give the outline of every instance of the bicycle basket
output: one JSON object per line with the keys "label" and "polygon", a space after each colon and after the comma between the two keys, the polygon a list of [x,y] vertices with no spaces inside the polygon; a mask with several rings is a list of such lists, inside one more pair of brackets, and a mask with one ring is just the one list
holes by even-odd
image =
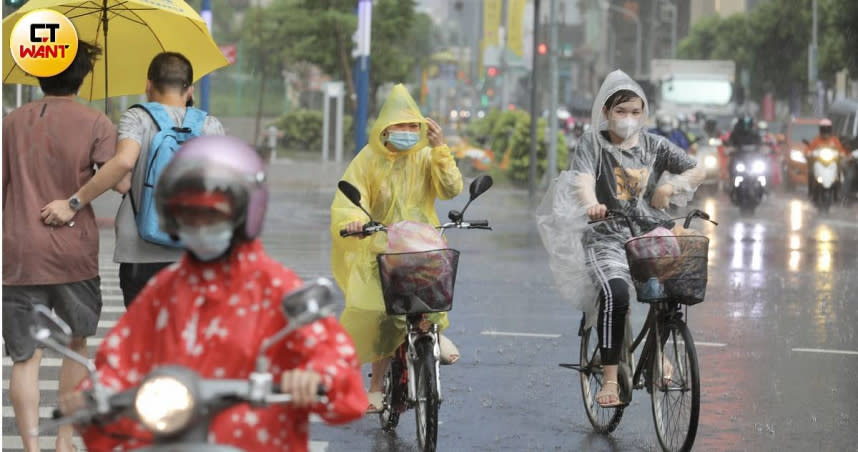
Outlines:
{"label": "bicycle basket", "polygon": [[625,246],[630,272],[637,294],[638,301],[648,303],[666,301],[674,301],[682,304],[693,305],[702,302],[705,296],[707,280],[708,246],[710,242],[706,236],[674,236],[679,246],[679,253],[661,253],[655,250],[664,249],[664,237],[640,237],[629,240]]}
{"label": "bicycle basket", "polygon": [[377,259],[385,308],[388,315],[402,315],[450,311],[452,305],[459,251],[450,248],[418,252],[378,254]]}

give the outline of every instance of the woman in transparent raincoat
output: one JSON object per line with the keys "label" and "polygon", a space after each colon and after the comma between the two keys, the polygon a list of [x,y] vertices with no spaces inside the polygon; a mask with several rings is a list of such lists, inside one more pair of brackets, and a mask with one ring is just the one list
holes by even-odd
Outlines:
{"label": "woman in transparent raincoat", "polygon": [[642,88],[619,69],[607,75],[594,102],[591,119],[592,132],[584,135],[573,151],[569,170],[562,172],[552,184],[537,211],[537,221],[541,237],[550,257],[550,267],[561,293],[572,300],[576,307],[586,312],[587,326],[596,323],[599,334],[601,358],[604,365],[604,383],[596,398],[601,406],[615,406],[620,404],[617,372],[629,302],[633,289],[624,248],[624,242],[632,236],[625,222],[604,222],[589,226],[586,221],[604,218],[607,210],[617,210],[631,216],[648,216],[653,218],[634,220],[642,233],[657,227],[658,219],[668,219],[665,210],[669,204],[684,206],[691,198],[704,173],[693,158],[664,138],[643,131],[648,115],[648,105]]}
{"label": "woman in transparent raincoat", "polygon": [[[389,225],[405,220],[434,225],[440,224],[434,206],[436,198],[449,199],[459,194],[463,187],[462,176],[444,139],[440,126],[432,120],[424,117],[404,86],[398,83],[392,90],[371,130],[368,143],[349,165],[342,178],[356,187],[360,192],[363,205],[376,221]],[[338,191],[331,206],[332,272],[346,299],[346,306],[340,322],[353,338],[362,363],[373,363],[369,394],[370,412],[381,408],[382,379],[390,358],[402,341],[406,324],[404,316],[388,316],[385,311],[380,284],[376,255],[385,252],[387,241],[386,234],[377,234],[366,240],[339,237],[339,230],[359,231],[369,218]],[[458,359],[458,352],[450,341],[442,336],[441,341],[442,362],[451,363]],[[449,324],[446,313],[434,313],[427,318],[444,330]]]}

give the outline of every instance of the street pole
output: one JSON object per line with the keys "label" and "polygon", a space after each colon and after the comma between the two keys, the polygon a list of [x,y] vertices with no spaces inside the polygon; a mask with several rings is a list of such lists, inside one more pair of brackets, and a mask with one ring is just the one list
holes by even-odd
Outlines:
{"label": "street pole", "polygon": [[667,3],[666,6],[671,12],[671,58],[675,59],[677,50],[676,46],[677,42],[677,30],[678,14],[678,10],[675,4],[671,3]]}
{"label": "street pole", "polygon": [[530,104],[530,156],[528,186],[531,201],[535,195],[536,173],[537,124],[538,120],[537,114],[538,110],[536,103],[537,99],[538,64],[538,53],[540,14],[540,0],[534,0],[534,19],[532,50],[532,62]]}
{"label": "street pole", "polygon": [[[209,111],[210,76],[206,75],[200,80],[200,108],[205,111]],[[212,26],[212,17],[211,0],[202,0],[201,7],[201,12],[200,14],[207,26],[209,32],[213,35]]]}
{"label": "street pole", "polygon": [[548,146],[548,169],[547,173],[549,182],[555,178],[557,173],[557,145],[558,125],[557,120],[558,98],[558,47],[557,0],[551,0],[550,4],[549,27],[549,72],[550,80],[549,103],[549,135],[546,139]]}
{"label": "street pole", "polygon": [[370,47],[371,39],[371,28],[372,0],[358,0],[358,17],[357,44],[358,48],[355,74],[356,84],[357,108],[355,118],[355,155],[367,144],[367,134],[366,130],[368,118],[369,96]]}
{"label": "street pole", "polygon": [[818,80],[818,15],[817,11],[818,7],[817,0],[812,0],[812,42],[811,46],[812,50],[811,71],[811,86],[816,90],[816,101],[814,107],[814,113],[817,118],[822,117],[822,102],[823,90],[821,86],[821,81]]}
{"label": "street pole", "polygon": [[638,14],[633,11],[626,8],[615,6],[605,1],[602,1],[601,6],[626,15],[634,21],[636,26],[636,43],[635,66],[633,78],[637,78],[641,76],[642,64],[642,35],[641,22]]}
{"label": "street pole", "polygon": [[[508,79],[507,74],[508,70],[507,65],[507,47],[508,23],[509,9],[508,0],[503,0],[502,5],[502,11],[500,33],[499,39],[500,51],[500,69],[501,91],[501,110],[507,109],[509,104],[509,93],[507,83]],[[533,39],[537,39],[535,35]]]}

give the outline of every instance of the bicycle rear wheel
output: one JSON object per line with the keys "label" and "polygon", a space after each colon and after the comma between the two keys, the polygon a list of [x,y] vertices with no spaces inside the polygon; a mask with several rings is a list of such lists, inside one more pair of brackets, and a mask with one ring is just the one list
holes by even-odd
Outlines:
{"label": "bicycle rear wheel", "polygon": [[623,415],[624,407],[603,408],[596,402],[596,395],[601,389],[603,382],[602,364],[598,350],[598,333],[596,328],[584,329],[581,337],[580,356],[580,362],[581,369],[579,374],[585,410],[589,421],[597,433],[610,433],[615,430]]}
{"label": "bicycle rear wheel", "polygon": [[659,441],[664,451],[689,451],[693,445],[698,427],[700,403],[700,387],[697,355],[693,339],[685,323],[680,320],[671,320],[660,326],[660,340],[651,363],[651,388],[653,417]]}
{"label": "bicycle rear wheel", "polygon": [[415,363],[416,391],[415,411],[418,445],[420,452],[435,452],[437,443],[439,397],[436,384],[436,361],[434,357],[434,345],[431,340],[425,339],[415,344],[417,359]]}

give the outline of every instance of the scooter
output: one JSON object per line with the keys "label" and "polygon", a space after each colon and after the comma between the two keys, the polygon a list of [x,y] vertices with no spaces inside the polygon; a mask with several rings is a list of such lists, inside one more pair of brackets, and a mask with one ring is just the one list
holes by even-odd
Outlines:
{"label": "scooter", "polygon": [[740,208],[741,213],[750,215],[754,213],[766,193],[770,166],[768,158],[764,155],[761,148],[757,146],[741,146],[730,157],[730,177],[732,190],[730,194],[731,202]]}
{"label": "scooter", "polygon": [[[68,348],[72,332],[66,323],[42,305],[35,305],[30,333],[38,342],[86,367],[94,386],[87,394],[87,406],[68,416],[64,416],[57,408],[54,412],[54,419],[30,433],[37,436],[40,430],[49,431],[60,425],[71,424],[89,426],[112,422],[123,416],[129,416],[137,421],[154,436],[154,444],[136,450],[143,452],[243,452],[232,446],[212,444],[208,441],[210,423],[220,412],[240,404],[247,403],[254,407],[263,407],[273,404],[290,403],[292,395],[281,393],[269,369],[265,351],[292,331],[333,314],[334,308],[332,298],[333,282],[321,278],[286,295],[282,300],[281,307],[289,322],[287,326],[263,342],[256,360],[256,370],[250,374],[248,379],[206,379],[187,367],[175,365],[157,367],[144,377],[139,386],[116,392],[100,384],[94,363]],[[321,401],[326,402],[326,388],[320,385],[317,392]]]}
{"label": "scooter", "polygon": [[716,193],[721,182],[718,147],[723,145],[719,138],[703,138],[696,141],[692,149],[694,149],[693,154],[697,160],[698,164],[702,165],[705,171],[705,177],[697,191],[702,193],[706,192],[711,193]]}
{"label": "scooter", "polygon": [[815,149],[811,150],[811,171],[809,177],[813,178],[812,189],[810,195],[811,201],[821,213],[827,213],[833,203],[840,188],[842,178],[841,175],[841,157],[838,151],[830,147],[820,147]]}

